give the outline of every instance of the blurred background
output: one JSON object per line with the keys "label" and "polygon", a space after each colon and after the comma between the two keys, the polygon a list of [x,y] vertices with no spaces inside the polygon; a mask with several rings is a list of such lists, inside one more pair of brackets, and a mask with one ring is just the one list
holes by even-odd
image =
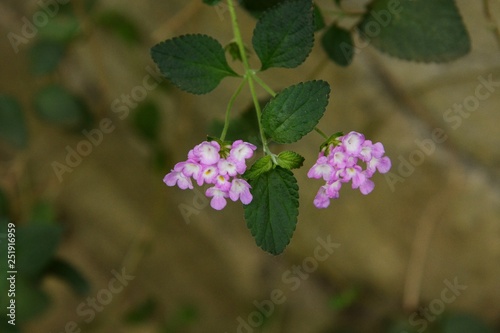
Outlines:
{"label": "blurred background", "polygon": [[[282,256],[271,256],[257,247],[244,221],[242,205],[231,203],[222,212],[211,209],[201,192],[166,187],[161,179],[177,161],[185,160],[188,150],[215,132],[237,81],[229,77],[209,95],[195,96],[176,89],[159,75],[148,51],[155,43],[185,33],[206,33],[226,44],[232,41],[231,23],[225,6],[208,7],[201,0],[135,1],[111,0],[33,1],[1,0],[0,7],[0,198],[2,254],[6,250],[8,222],[16,223],[17,264],[16,291],[16,326],[8,324],[9,317],[2,315],[0,332],[285,332],[289,333],[424,332],[500,332],[500,135],[497,127],[500,122],[500,1],[456,1],[472,41],[471,53],[453,62],[442,64],[412,63],[389,57],[370,47],[362,48],[348,68],[333,64],[318,42],[308,60],[295,70],[271,69],[261,76],[275,91],[304,80],[321,79],[331,83],[330,103],[319,127],[327,133],[357,131],[374,141],[381,141],[394,165],[389,176],[375,175],[376,190],[367,197],[347,188],[326,210],[317,210],[311,202],[322,182],[306,178],[307,171],[314,163],[322,138],[314,132],[289,147],[306,157],[305,167],[294,172],[301,190],[299,222],[292,241]],[[250,45],[255,20],[244,8],[237,9],[246,45]],[[1,258],[2,314],[8,304],[5,255]],[[250,95],[244,91],[235,103],[235,119],[250,106]],[[323,9],[334,2],[317,1]],[[325,242],[335,243],[334,248],[323,247]],[[236,70],[241,66],[227,58]],[[250,61],[257,67],[256,55]]]}

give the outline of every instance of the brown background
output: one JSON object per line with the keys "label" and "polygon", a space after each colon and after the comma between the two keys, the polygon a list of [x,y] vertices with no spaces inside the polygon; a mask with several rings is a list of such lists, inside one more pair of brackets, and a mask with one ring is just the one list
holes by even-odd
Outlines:
{"label": "brown background", "polygon": [[[434,128],[441,128],[448,137],[407,177],[392,188],[382,175],[375,176],[376,189],[368,197],[346,188],[327,210],[317,210],[311,203],[321,182],[307,179],[307,168],[313,164],[321,139],[315,132],[289,147],[306,157],[306,167],[295,172],[301,190],[299,223],[290,245],[282,256],[272,257],[257,247],[246,226],[239,205],[231,204],[221,213],[205,207],[186,224],[178,209],[180,204],[191,205],[194,193],[164,186],[161,174],[151,169],[151,148],[132,131],[129,118],[121,120],[110,110],[111,102],[143,82],[147,66],[153,66],[148,49],[161,40],[181,34],[201,32],[214,36],[224,44],[232,39],[229,15],[202,5],[200,1],[131,1],[101,0],[97,9],[112,8],[129,15],[138,25],[146,41],[139,47],[130,47],[112,35],[91,27],[93,22],[83,16],[90,33],[89,38],[74,44],[55,77],[33,77],[28,70],[26,47],[15,55],[5,35],[21,28],[21,18],[37,10],[36,1],[4,1],[1,5],[0,49],[2,54],[0,90],[20,98],[28,116],[31,139],[28,150],[2,159],[3,185],[18,198],[17,215],[23,218],[35,197],[54,202],[66,231],[64,241],[58,252],[84,273],[92,283],[92,296],[108,285],[113,269],[129,271],[136,278],[87,326],[75,310],[83,300],[57,280],[46,279],[44,287],[54,299],[53,308],[26,327],[26,332],[60,332],[71,319],[87,332],[156,332],[161,320],[172,318],[184,304],[194,304],[200,317],[185,332],[236,332],[238,315],[245,318],[256,308],[251,302],[267,300],[275,287],[285,291],[287,302],[276,307],[273,316],[259,332],[324,332],[347,319],[367,333],[385,317],[406,319],[418,304],[426,306],[446,289],[445,280],[457,280],[468,288],[445,310],[471,312],[491,323],[499,320],[500,232],[499,153],[500,93],[499,87],[455,130],[443,118],[443,113],[475,92],[479,75],[500,82],[500,50],[479,1],[457,1],[472,40],[472,53],[449,64],[418,64],[385,57],[370,47],[361,50],[349,68],[341,68],[329,62],[318,44],[304,65],[295,70],[273,69],[261,76],[276,90],[303,80],[326,79],[332,87],[331,101],[319,127],[328,133],[356,130],[373,140],[383,142],[393,162],[393,172],[397,174],[401,158],[406,159],[419,148],[414,141],[430,139]],[[60,183],[50,167],[53,161],[64,162],[66,145],[75,147],[84,135],[66,133],[35,118],[30,101],[36,89],[55,79],[88,98],[96,115],[111,118],[116,129]],[[147,96],[162,104],[162,139],[170,166],[184,158],[188,150],[205,138],[207,125],[215,118],[222,119],[228,99],[234,91],[236,79],[226,79],[211,95],[193,96],[175,89],[156,89]],[[314,254],[318,236],[329,237],[341,246],[292,292],[281,275]],[[139,326],[126,326],[121,319],[125,312],[151,296],[160,303],[154,320]],[[361,291],[359,305],[346,317],[327,305],[332,297],[357,285]],[[249,45],[255,20],[243,11],[238,11],[244,38]],[[246,90],[238,99],[235,110],[242,110],[251,101]],[[500,12],[500,3],[493,1],[493,13]]]}

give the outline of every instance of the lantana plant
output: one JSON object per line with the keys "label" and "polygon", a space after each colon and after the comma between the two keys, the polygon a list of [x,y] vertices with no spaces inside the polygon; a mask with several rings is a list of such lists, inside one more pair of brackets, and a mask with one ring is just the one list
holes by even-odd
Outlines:
{"label": "lantana plant", "polygon": [[[210,137],[201,142],[187,153],[187,159],[176,164],[163,180],[167,185],[187,189],[208,184],[204,194],[211,199],[211,207],[219,211],[226,206],[228,199],[243,203],[246,222],[259,247],[272,254],[278,254],[284,251],[291,239],[297,224],[299,197],[297,181],[291,170],[302,167],[305,159],[294,151],[273,152],[282,144],[290,144],[298,141],[305,135],[314,130],[323,137],[317,162],[310,164],[309,177],[324,180],[325,184],[321,186],[313,203],[318,208],[327,208],[331,200],[338,197],[341,184],[351,182],[353,188],[366,195],[373,190],[374,184],[371,178],[377,170],[382,173],[387,172],[391,166],[389,158],[384,155],[384,145],[365,139],[362,133],[352,132],[345,135],[338,133],[328,136],[316,127],[325,112],[329,100],[330,86],[325,80],[318,80],[296,83],[276,93],[259,76],[260,72],[273,68],[295,68],[305,61],[313,47],[315,26],[313,4],[311,0],[292,0],[282,2],[261,14],[253,31],[252,46],[261,63],[259,70],[251,68],[248,59],[248,49],[245,45],[239,27],[233,0],[227,0],[227,6],[231,20],[237,57],[243,64],[243,73],[237,73],[227,62],[224,47],[214,38],[201,34],[184,35],[159,43],[152,48],[151,55],[161,71],[173,84],[185,91],[195,94],[210,93],[225,77],[239,77],[241,82],[230,99],[226,110],[224,127],[219,138]],[[234,101],[244,86],[248,86],[252,97],[259,130],[259,147],[240,138],[233,142],[226,140]],[[272,97],[262,109],[256,91],[256,85],[260,86]],[[250,167],[249,162],[255,154],[262,154]]]}

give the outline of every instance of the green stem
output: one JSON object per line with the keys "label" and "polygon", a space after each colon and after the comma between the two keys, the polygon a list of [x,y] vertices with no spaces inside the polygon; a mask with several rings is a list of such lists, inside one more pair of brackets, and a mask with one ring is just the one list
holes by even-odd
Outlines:
{"label": "green stem", "polygon": [[264,152],[268,154],[270,153],[267,145],[267,141],[261,122],[261,117],[262,113],[258,99],[255,90],[254,81],[255,75],[253,71],[249,65],[248,59],[237,20],[235,9],[233,2],[233,0],[227,0],[229,10],[233,29],[233,33],[241,55],[244,68],[245,72],[245,78],[248,82],[249,87],[252,97],[258,120],[259,129]]}
{"label": "green stem", "polygon": [[221,141],[224,141],[229,127],[230,119],[230,115],[234,102],[236,98],[240,93],[243,87],[246,82],[246,80],[242,80],[242,81],[239,86],[235,92],[231,97],[228,103],[227,109],[226,110],[224,127],[222,133],[220,137]]}
{"label": "green stem", "polygon": [[277,96],[276,95],[276,92],[270,87],[261,79],[254,73],[253,77],[257,83],[273,97]]}
{"label": "green stem", "polygon": [[330,138],[322,131],[317,127],[315,127],[314,130],[326,139]]}

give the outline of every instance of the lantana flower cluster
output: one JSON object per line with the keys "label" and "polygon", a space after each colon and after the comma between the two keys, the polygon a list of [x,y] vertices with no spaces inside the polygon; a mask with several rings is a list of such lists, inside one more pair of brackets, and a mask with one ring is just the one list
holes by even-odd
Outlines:
{"label": "lantana flower cluster", "polygon": [[240,177],[246,170],[246,160],[252,157],[257,146],[241,140],[237,140],[230,145],[225,145],[215,141],[205,141],[199,144],[189,151],[187,160],[176,164],[173,170],[164,177],[165,184],[169,186],[177,186],[182,189],[193,189],[193,180],[200,186],[204,184],[210,184],[214,186],[208,188],[205,193],[207,197],[211,197],[211,207],[217,210],[223,209],[227,203],[226,199],[229,198],[234,201],[240,200],[244,204],[249,204],[253,198],[250,192],[250,186],[248,182]]}
{"label": "lantana flower cluster", "polygon": [[[318,208],[325,208],[329,206],[330,200],[338,198],[342,184],[352,181],[352,188],[355,189],[359,188],[360,192],[365,195],[369,194],[374,188],[374,184],[371,178],[376,171],[383,173],[388,172],[391,167],[391,160],[386,156],[384,156],[385,152],[383,145],[379,142],[373,143],[369,140],[365,140],[364,135],[354,131],[343,136],[339,136],[328,142],[326,146],[320,151],[317,161],[311,168],[308,173],[308,178],[322,179],[327,183],[321,186],[314,200],[314,205]],[[363,169],[359,162],[364,162],[366,167]]]}

